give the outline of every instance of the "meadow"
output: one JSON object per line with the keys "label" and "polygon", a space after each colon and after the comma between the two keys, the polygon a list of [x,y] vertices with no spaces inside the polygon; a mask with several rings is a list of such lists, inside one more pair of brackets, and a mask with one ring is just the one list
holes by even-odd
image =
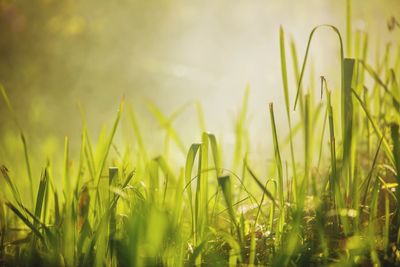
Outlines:
{"label": "meadow", "polygon": [[[94,140],[90,135],[83,110],[80,150],[76,155],[71,153],[69,137],[65,137],[64,147],[56,151],[63,162],[60,166],[49,159],[45,164],[30,153],[23,122],[18,119],[13,106],[16,100],[8,97],[7,88],[0,87],[1,97],[16,133],[14,137],[1,143],[16,151],[7,150],[15,165],[0,162],[0,266],[395,266],[400,265],[400,211],[398,207],[400,174],[400,80],[400,44],[380,44],[375,60],[371,60],[369,32],[352,31],[351,7],[348,7],[345,35],[332,25],[320,25],[310,31],[306,50],[300,54],[294,40],[288,38],[282,26],[279,30],[280,60],[282,86],[285,108],[286,128],[277,127],[273,103],[265,103],[265,116],[270,131],[273,163],[260,166],[248,154],[250,139],[247,130],[250,87],[244,90],[243,103],[235,122],[235,140],[232,155],[226,156],[216,136],[208,132],[201,104],[194,104],[198,120],[200,141],[187,146],[172,122],[186,109],[180,109],[168,117],[156,105],[149,103],[147,108],[159,126],[159,134],[163,136],[164,142],[157,157],[149,156],[148,145],[134,106],[122,99],[113,123]],[[337,61],[331,64],[338,70],[339,77],[320,76],[320,86],[304,86],[313,43],[322,29],[337,37]],[[133,145],[119,146],[114,142],[122,121],[129,125],[131,133],[128,141]],[[399,23],[394,18],[388,23],[389,30],[400,32]],[[32,168],[40,163],[41,177],[33,176]],[[257,174],[260,168],[268,169],[267,178]],[[296,85],[294,96],[289,87],[292,78]],[[331,87],[330,80],[338,80],[338,88]],[[311,70],[310,80],[317,79]],[[182,165],[176,157],[184,157]]]}

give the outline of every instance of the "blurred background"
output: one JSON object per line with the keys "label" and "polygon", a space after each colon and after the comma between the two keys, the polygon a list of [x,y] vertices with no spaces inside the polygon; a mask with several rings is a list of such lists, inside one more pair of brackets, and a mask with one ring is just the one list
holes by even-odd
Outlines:
{"label": "blurred background", "polygon": [[[79,104],[85,111],[91,134],[96,138],[102,126],[112,122],[122,97],[134,107],[149,144],[157,147],[164,138],[152,136],[160,127],[145,106],[151,100],[166,114],[171,114],[185,104],[190,103],[174,124],[186,145],[198,140],[200,136],[194,102],[199,101],[203,106],[207,130],[222,136],[225,146],[233,145],[234,120],[238,115],[246,85],[250,85],[249,108],[249,129],[255,154],[259,150],[265,150],[271,142],[267,108],[269,102],[274,101],[276,109],[277,123],[285,129],[287,124],[284,110],[279,57],[279,25],[284,27],[287,42],[292,38],[296,43],[300,60],[302,60],[310,31],[316,25],[326,23],[337,25],[345,38],[346,1],[292,0],[275,1],[261,0],[214,1],[210,0],[124,0],[106,1],[48,0],[22,1],[0,0],[0,81],[6,89],[25,133],[31,150],[42,150],[50,154],[62,145],[64,136],[70,136],[73,151],[77,151],[82,123]],[[353,0],[353,31],[368,31],[370,40],[370,58],[375,56],[374,44],[381,46],[390,41],[396,43],[399,39],[400,29],[389,31],[386,23],[393,16],[398,16],[400,9],[400,0]],[[324,30],[319,32],[312,46],[312,68],[315,73],[315,80],[310,83],[319,83],[319,75],[325,75],[332,86],[338,85],[338,45],[336,35]],[[3,101],[0,101],[0,129],[3,147],[0,160],[7,161],[13,148],[5,149],[17,132]],[[295,91],[294,77],[288,62],[291,91]]]}

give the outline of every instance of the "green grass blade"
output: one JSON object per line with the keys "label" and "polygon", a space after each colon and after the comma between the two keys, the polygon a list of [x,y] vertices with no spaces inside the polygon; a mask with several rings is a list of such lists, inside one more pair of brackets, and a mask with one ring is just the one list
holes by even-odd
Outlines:
{"label": "green grass blade", "polygon": [[20,212],[18,208],[13,205],[12,203],[8,202],[5,203],[8,208],[23,221],[25,225],[29,227],[36,236],[43,242],[44,242],[44,238],[42,234],[40,232],[38,228],[33,225],[27,217]]}
{"label": "green grass blade", "polygon": [[[48,175],[47,168],[44,169],[46,170],[44,170],[39,184],[38,191],[36,199],[35,214],[34,212],[36,218],[41,219],[43,204],[44,206],[45,196],[48,186]],[[37,227],[36,223],[35,224]]]}
{"label": "green grass blade", "polygon": [[20,135],[21,136],[22,144],[23,144],[24,154],[26,166],[29,182],[30,192],[31,196],[31,200],[32,206],[34,202],[33,201],[34,197],[33,188],[34,188],[32,174],[30,162],[29,156],[28,149],[25,136],[22,131]]}
{"label": "green grass blade", "polygon": [[296,189],[297,191],[296,165],[294,153],[293,141],[292,132],[292,126],[290,112],[289,92],[287,75],[286,58],[285,45],[284,32],[282,27],[280,27],[280,49],[281,67],[282,79],[284,94],[286,111],[289,128],[290,151],[291,155],[293,178],[293,194],[295,204],[297,199],[297,194]]}
{"label": "green grass blade", "polygon": [[191,185],[192,179],[192,172],[194,164],[195,158],[199,150],[200,146],[200,144],[192,144],[188,152],[186,160],[185,171],[185,178],[187,186],[186,187],[188,192],[190,204],[191,209],[193,209],[192,204],[192,189]]}
{"label": "green grass blade", "polygon": [[4,166],[0,166],[0,170],[6,182],[10,188],[14,198],[18,205],[22,206],[23,204],[23,202],[20,194],[17,187],[16,186],[11,178],[8,173],[8,169],[3,165]]}
{"label": "green grass blade", "polygon": [[111,145],[118,127],[119,123],[122,113],[124,104],[124,100],[122,100],[120,104],[111,132],[108,137],[105,144],[105,147],[102,154],[98,165],[97,166],[96,177],[97,185],[99,185],[101,175],[105,166],[106,161],[108,156]]}
{"label": "green grass blade", "polygon": [[279,208],[281,208],[281,207],[273,195],[264,185],[257,177],[253,171],[251,169],[249,165],[245,161],[245,167],[247,171],[254,180],[258,186],[263,192],[272,202],[273,204]]}
{"label": "green grass blade", "polygon": [[352,180],[353,159],[352,150],[353,124],[353,114],[352,89],[352,85],[354,65],[355,59],[345,58],[343,62],[342,101],[342,144],[343,142],[342,168],[345,172],[344,173],[344,178],[347,179],[346,184],[346,191],[349,195],[349,187]]}
{"label": "green grass blade", "polygon": [[[312,40],[313,37],[316,31],[317,30],[323,27],[327,27],[331,29],[335,32],[338,37],[340,48],[340,56],[341,68],[342,78],[344,74],[343,71],[343,65],[344,56],[343,47],[343,43],[341,35],[339,31],[335,26],[327,24],[323,24],[316,27],[314,27],[309,36],[309,37],[305,54],[302,66],[298,83],[298,87],[295,99],[294,108],[295,110],[300,94],[301,89],[300,91],[305,70],[305,67],[307,62],[311,44]],[[343,78],[342,81],[342,87],[344,86],[343,83]]]}
{"label": "green grass blade", "polygon": [[[283,173],[282,162],[279,148],[279,144],[277,134],[275,120],[273,108],[273,103],[269,103],[269,107],[271,124],[273,140],[275,157],[276,167],[278,171],[278,192],[280,207],[283,207],[285,202],[284,197],[284,192]],[[280,218],[281,220],[281,231],[283,230],[284,218],[284,213],[282,208],[281,214],[282,214]]]}

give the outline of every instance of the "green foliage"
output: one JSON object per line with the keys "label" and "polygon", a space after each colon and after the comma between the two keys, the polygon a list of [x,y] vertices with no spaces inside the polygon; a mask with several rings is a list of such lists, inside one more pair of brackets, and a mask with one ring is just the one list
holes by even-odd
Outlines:
{"label": "green foliage", "polygon": [[[13,266],[183,266],[303,266],[336,265],[340,266],[399,265],[400,216],[398,205],[400,198],[400,178],[399,89],[400,52],[392,63],[388,47],[376,66],[368,63],[368,34],[352,33],[351,27],[351,0],[347,4],[346,55],[354,58],[345,58],[342,37],[337,27],[330,25],[316,26],[310,33],[303,61],[299,66],[295,41],[290,42],[292,66],[297,91],[292,104],[285,44],[285,33],[281,26],[279,34],[281,74],[288,133],[286,140],[280,137],[284,130],[276,120],[273,102],[269,106],[273,164],[256,164],[248,157],[253,142],[248,135],[248,113],[250,86],[246,87],[240,112],[235,124],[235,141],[232,154],[233,164],[227,164],[215,135],[207,132],[203,109],[199,102],[187,103],[167,117],[153,102],[146,105],[164,134],[164,143],[151,152],[140,124],[142,120],[131,107],[128,111],[128,124],[123,117],[123,99],[109,131],[104,130],[96,142],[91,139],[83,110],[79,153],[77,159],[70,143],[70,137],[66,137],[58,161],[48,158],[39,179],[32,170],[41,163],[32,154],[31,143],[22,130],[5,89],[0,85],[0,93],[19,134],[15,146],[23,146],[19,158],[25,171],[17,172],[19,165],[1,166],[0,227],[0,265]],[[321,76],[321,99],[315,99],[315,87],[304,85],[306,65],[311,60],[310,51],[315,32],[322,27],[327,28],[338,36],[339,52],[340,90],[330,89],[326,78]],[[201,132],[200,140],[188,146],[174,125],[174,120],[189,107],[195,107]],[[120,144],[119,130],[129,124],[132,131],[128,142]],[[300,108],[299,114],[289,108],[293,103],[295,108],[298,101]],[[268,170],[267,178],[258,174]]]}

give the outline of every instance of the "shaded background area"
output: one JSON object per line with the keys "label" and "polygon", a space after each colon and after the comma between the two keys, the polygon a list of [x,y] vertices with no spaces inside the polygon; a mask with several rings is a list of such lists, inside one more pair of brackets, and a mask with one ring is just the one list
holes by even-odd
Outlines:
{"label": "shaded background area", "polygon": [[[288,38],[293,37],[298,46],[299,57],[303,55],[309,32],[315,25],[326,23],[335,24],[345,36],[345,1],[319,1],[313,0],[291,1],[268,1],[264,0],[246,1],[155,0],[81,1],[67,0],[9,1],[1,0],[0,5],[0,81],[7,90],[32,146],[45,146],[43,136],[51,137],[49,147],[61,143],[65,135],[71,136],[72,144],[78,144],[82,122],[78,106],[79,102],[84,107],[92,134],[96,136],[103,124],[111,122],[122,96],[126,97],[126,102],[133,104],[143,126],[151,133],[160,129],[145,107],[146,101],[152,100],[168,115],[187,102],[199,100],[203,104],[208,130],[224,136],[224,140],[228,145],[233,143],[233,121],[238,112],[246,84],[250,85],[249,115],[252,135],[258,137],[254,143],[255,148],[264,149],[268,142],[267,102],[275,101],[277,117],[284,118],[283,99],[281,85],[278,32],[280,24],[284,27]],[[354,0],[353,5],[353,28],[363,31],[368,29],[372,45],[398,39],[399,29],[389,33],[386,20],[400,12],[400,2],[395,0],[373,1]],[[314,62],[316,82],[322,74],[337,85],[337,54],[338,48],[336,37],[329,32],[322,31],[313,45],[313,55],[320,60]],[[193,142],[199,131],[194,110],[192,106],[175,122],[186,143]],[[4,135],[13,126],[5,106],[0,104],[0,130]],[[161,138],[149,140],[155,144],[162,142]],[[278,120],[278,124],[286,125],[286,120]]]}

